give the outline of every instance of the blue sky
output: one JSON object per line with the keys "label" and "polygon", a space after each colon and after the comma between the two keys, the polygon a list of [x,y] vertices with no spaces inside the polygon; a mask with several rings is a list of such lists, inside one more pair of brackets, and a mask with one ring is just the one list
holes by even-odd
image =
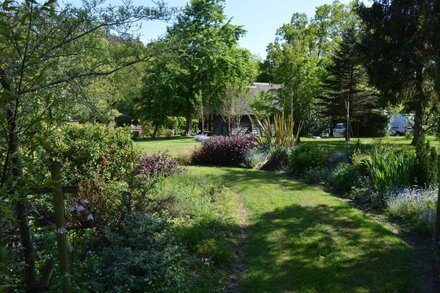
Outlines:
{"label": "blue sky", "polygon": [[[254,54],[264,59],[267,45],[274,40],[276,30],[283,24],[289,22],[291,17],[294,12],[303,12],[312,17],[316,6],[332,3],[332,0],[226,0],[225,14],[233,19],[232,23],[244,26],[247,32],[240,42],[241,46],[248,49]],[[139,33],[142,41],[147,42],[156,38],[165,33],[166,27],[169,23],[158,21],[144,22]],[[169,7],[183,7],[188,1],[186,0],[165,0]],[[135,5],[151,5],[151,0],[132,0]],[[122,2],[119,0],[111,0],[106,3],[116,5]],[[80,3],[80,0],[64,0],[67,2],[76,4]],[[349,3],[349,0],[339,0],[343,3]]]}

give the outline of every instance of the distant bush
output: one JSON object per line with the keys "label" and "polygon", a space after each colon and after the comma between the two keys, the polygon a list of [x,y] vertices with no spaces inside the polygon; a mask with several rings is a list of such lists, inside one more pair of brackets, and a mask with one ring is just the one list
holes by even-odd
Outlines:
{"label": "distant bush", "polygon": [[289,162],[289,167],[292,172],[296,175],[302,176],[308,169],[318,167],[324,165],[326,156],[326,153],[323,148],[324,147],[313,144],[304,143],[298,146],[293,149],[290,155]]}
{"label": "distant bush", "polygon": [[358,173],[356,167],[351,164],[347,163],[340,163],[332,173],[330,178],[330,182],[333,188],[340,192],[346,193],[347,192],[354,187],[358,178]]}
{"label": "distant bush", "polygon": [[140,158],[139,163],[136,169],[136,174],[140,174],[145,176],[149,178],[160,176],[166,177],[174,175],[182,172],[183,168],[179,165],[179,161],[177,159],[173,158],[167,153],[159,153],[161,152],[151,155],[145,155]]}
{"label": "distant bush", "polygon": [[246,135],[244,136],[221,136],[213,137],[206,141],[204,141],[201,148],[194,151],[192,155],[191,162],[194,164],[201,164],[223,166],[239,166],[243,164],[249,151],[255,147],[256,147],[255,136],[251,135]]}
{"label": "distant bush", "polygon": [[434,226],[435,212],[435,205],[437,201],[438,190],[434,189],[418,189],[410,188],[406,189],[394,190],[386,200],[386,211],[388,215],[394,218],[402,220],[409,230],[412,230],[424,233],[432,231]]}

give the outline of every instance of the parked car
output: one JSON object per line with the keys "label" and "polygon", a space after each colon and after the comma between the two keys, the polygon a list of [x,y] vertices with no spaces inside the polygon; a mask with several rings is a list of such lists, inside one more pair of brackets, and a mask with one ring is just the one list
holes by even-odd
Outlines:
{"label": "parked car", "polygon": [[335,127],[334,126],[332,133],[333,131],[333,137],[345,137],[346,133],[346,128],[344,124],[345,123],[337,123]]}

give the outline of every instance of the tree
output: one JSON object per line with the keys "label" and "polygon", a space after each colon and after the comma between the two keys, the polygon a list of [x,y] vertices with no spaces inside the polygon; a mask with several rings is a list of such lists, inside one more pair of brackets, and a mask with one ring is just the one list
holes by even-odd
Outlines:
{"label": "tree", "polygon": [[[166,16],[166,9],[161,5],[156,8],[135,7],[128,4],[124,6],[103,8],[98,1],[85,2],[82,8],[75,8],[69,5],[63,6],[52,0],[42,3],[33,0],[15,1],[2,1],[0,12],[0,107],[3,111],[1,125],[2,134],[7,138],[7,148],[2,167],[1,184],[0,188],[8,195],[13,203],[25,261],[25,282],[27,291],[37,291],[37,278],[34,246],[28,220],[26,175],[23,164],[22,145],[25,141],[30,145],[36,143],[46,148],[49,155],[57,149],[45,144],[50,142],[33,142],[32,133],[46,131],[49,138],[53,128],[47,126],[59,122],[53,119],[53,113],[69,100],[66,95],[60,94],[67,90],[72,83],[101,76],[109,75],[123,68],[150,58],[150,54],[145,54],[144,46],[127,46],[125,50],[118,51],[118,58],[111,58],[103,49],[102,34],[110,31],[126,35],[133,25],[140,20],[158,19]],[[59,229],[58,233],[65,235],[65,229]],[[69,272],[61,272],[67,280]]]}
{"label": "tree", "polygon": [[313,102],[315,97],[320,95],[322,91],[320,84],[326,73],[325,68],[329,61],[339,39],[339,34],[346,21],[352,16],[348,7],[336,1],[331,5],[323,5],[316,9],[315,17],[309,20],[305,14],[295,13],[292,17],[291,22],[278,29],[276,41],[268,46],[268,55],[263,67],[265,72],[264,76],[273,78],[272,82],[283,84],[279,95],[280,103],[286,112],[293,114],[295,121],[295,131],[298,142],[303,128],[308,125],[309,119],[314,111]]}
{"label": "tree", "polygon": [[251,79],[246,68],[251,59],[249,51],[238,48],[238,40],[245,32],[242,27],[231,24],[224,14],[224,0],[192,0],[177,17],[177,22],[172,26],[168,28],[165,39],[175,53],[169,61],[175,65],[172,67],[176,86],[175,93],[181,102],[179,108],[182,114],[187,120],[185,135],[190,134],[191,124],[192,119],[201,108],[221,109],[222,105],[222,97],[226,89],[225,84]]}
{"label": "tree", "polygon": [[353,119],[361,118],[365,114],[374,112],[377,101],[377,92],[373,91],[368,85],[368,81],[367,74],[361,63],[360,57],[357,50],[357,45],[358,41],[356,23],[346,28],[343,34],[340,46],[336,51],[332,58],[332,62],[327,68],[328,75],[323,82],[324,95],[318,97],[318,104],[322,107],[320,112],[326,117],[331,117],[334,119],[346,119],[346,141],[349,141],[352,135],[352,123]]}
{"label": "tree", "polygon": [[415,117],[413,145],[417,145],[424,132],[425,112],[430,99],[429,86],[429,75],[427,69],[431,61],[425,57],[429,44],[425,21],[425,12],[431,10],[432,1],[428,0],[409,1],[401,0],[390,1],[386,0],[375,0],[371,7],[360,4],[358,8],[358,12],[364,24],[361,46],[364,57],[364,62],[373,84],[381,91],[388,102],[392,104],[401,103],[405,104],[409,110],[414,111]]}

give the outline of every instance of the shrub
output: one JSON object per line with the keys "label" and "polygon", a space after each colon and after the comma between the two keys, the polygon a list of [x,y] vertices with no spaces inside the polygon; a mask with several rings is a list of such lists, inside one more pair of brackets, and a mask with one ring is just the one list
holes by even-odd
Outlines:
{"label": "shrub", "polygon": [[411,153],[403,151],[395,151],[389,148],[380,146],[377,146],[369,152],[369,156],[365,156],[363,161],[362,161],[366,168],[371,181],[372,186],[375,191],[382,193],[390,189],[409,186],[411,185],[413,171],[414,169],[414,162],[415,156]]}
{"label": "shrub", "polygon": [[270,150],[269,158],[265,165],[264,165],[262,169],[267,170],[284,171],[288,170],[289,166],[289,158],[291,151],[289,148],[281,147],[275,147]]}
{"label": "shrub", "polygon": [[136,165],[139,157],[134,148],[129,129],[117,128],[119,129],[112,129],[98,125],[70,125],[63,128],[62,141],[62,151],[60,155],[60,159],[63,163],[63,167],[62,174],[66,175],[65,180],[71,184],[75,184],[84,179],[92,178],[97,173],[102,174],[105,180],[123,180],[130,176]]}
{"label": "shrub", "polygon": [[166,292],[183,290],[187,279],[185,271],[189,272],[184,263],[186,253],[182,246],[176,241],[169,222],[156,216],[142,213],[137,213],[126,217],[121,226],[116,229],[108,229],[105,238],[101,243],[98,249],[85,253],[85,260],[77,265],[82,267],[83,276],[77,278],[80,282],[81,291],[91,290],[97,292]]}
{"label": "shrub", "polygon": [[329,181],[329,179],[331,175],[331,168],[325,167],[318,167],[316,168],[311,168],[306,171],[304,175],[304,178],[307,183],[312,184],[320,184]]}
{"label": "shrub", "polygon": [[334,188],[338,191],[345,193],[354,187],[358,178],[357,168],[351,164],[347,163],[340,163],[337,167],[332,173],[330,178],[330,182]]}
{"label": "shrub", "polygon": [[322,147],[314,144],[310,144],[304,143],[294,148],[290,155],[289,162],[289,167],[292,172],[296,175],[302,176],[308,169],[316,167],[322,166],[325,162],[326,153]]}
{"label": "shrub", "polygon": [[431,148],[429,141],[425,142],[424,136],[418,143],[416,147],[416,153],[414,171],[414,176],[415,182],[418,186],[423,187],[429,187],[437,182],[437,154],[435,148]]}
{"label": "shrub", "polygon": [[177,159],[173,158],[167,153],[159,153],[161,152],[151,155],[145,155],[140,158],[139,163],[136,169],[136,174],[140,174],[146,176],[147,178],[151,178],[160,176],[167,177],[183,172],[183,169],[181,168]]}
{"label": "shrub", "polygon": [[256,147],[255,136],[251,135],[247,135],[243,136],[228,136],[230,137],[221,136],[213,137],[206,141],[204,141],[201,148],[194,151],[191,162],[195,164],[200,164],[224,166],[240,166],[245,162],[246,156],[250,150]]}
{"label": "shrub", "polygon": [[390,197],[387,198],[386,203],[386,211],[388,215],[394,218],[403,220],[410,230],[421,232],[428,232],[433,230],[435,215],[435,210],[429,206],[434,205],[437,201],[438,190],[434,189],[418,189],[410,188],[393,191]]}
{"label": "shrub", "polygon": [[268,156],[266,151],[260,148],[255,148],[253,149],[252,149],[246,154],[245,159],[242,165],[243,167],[248,168],[253,168],[257,166],[263,162]]}
{"label": "shrub", "polygon": [[170,137],[174,136],[175,133],[173,129],[166,129],[165,131],[164,129],[164,134],[166,137]]}

